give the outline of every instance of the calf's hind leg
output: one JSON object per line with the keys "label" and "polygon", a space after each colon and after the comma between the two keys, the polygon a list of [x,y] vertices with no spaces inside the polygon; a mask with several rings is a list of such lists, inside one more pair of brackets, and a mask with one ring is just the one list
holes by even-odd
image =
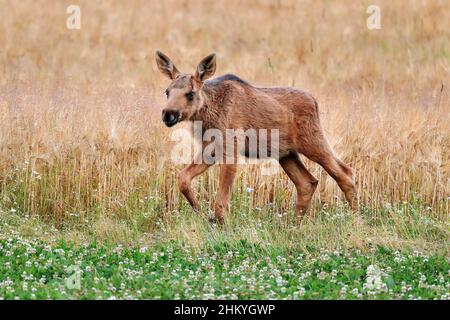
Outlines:
{"label": "calf's hind leg", "polygon": [[312,197],[317,187],[318,181],[315,177],[311,175],[302,162],[298,154],[296,153],[292,153],[287,156],[280,159],[279,162],[283,169],[295,185],[297,191],[296,210],[298,215],[302,216],[310,209]]}
{"label": "calf's hind leg", "polygon": [[347,200],[352,210],[355,212],[358,210],[358,206],[357,191],[356,186],[353,179],[353,170],[334,155],[332,151],[328,148],[324,148],[319,154],[312,152],[303,152],[303,154],[311,160],[319,163],[336,182],[344,193]]}
{"label": "calf's hind leg", "polygon": [[210,220],[213,222],[217,222],[223,225],[224,221],[224,212],[229,212],[229,205],[232,188],[233,183],[236,173],[236,164],[220,164],[220,171],[219,194],[215,204],[215,220]]}
{"label": "calf's hind leg", "polygon": [[344,193],[347,200],[353,212],[357,212],[358,208],[357,189],[353,177],[353,170],[339,159],[332,154],[327,157],[320,163],[325,169],[334,179],[338,184],[340,188]]}

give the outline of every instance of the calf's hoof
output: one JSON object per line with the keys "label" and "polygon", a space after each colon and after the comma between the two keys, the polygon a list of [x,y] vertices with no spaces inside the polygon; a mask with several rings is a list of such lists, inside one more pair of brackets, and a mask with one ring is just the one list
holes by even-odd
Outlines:
{"label": "calf's hoof", "polygon": [[208,221],[213,225],[223,225],[224,223],[224,222],[223,218],[219,218],[219,219],[215,217],[210,217]]}

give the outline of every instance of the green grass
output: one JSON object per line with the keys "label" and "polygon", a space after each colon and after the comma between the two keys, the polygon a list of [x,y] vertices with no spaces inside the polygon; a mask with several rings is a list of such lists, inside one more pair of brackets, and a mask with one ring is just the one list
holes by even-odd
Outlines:
{"label": "green grass", "polygon": [[[262,247],[245,241],[215,243],[198,248],[190,247],[175,241],[144,246],[139,245],[127,246],[93,242],[77,245],[63,241],[49,242],[23,237],[11,228],[4,225],[0,237],[0,298],[7,299],[215,299],[435,299],[449,299],[450,284],[449,277],[449,259],[440,253],[427,255],[416,251],[406,252],[389,249],[379,246],[363,251],[357,249],[329,250],[312,250],[304,252],[273,246]],[[68,284],[67,279],[76,279],[76,270],[79,270],[80,287]]]}

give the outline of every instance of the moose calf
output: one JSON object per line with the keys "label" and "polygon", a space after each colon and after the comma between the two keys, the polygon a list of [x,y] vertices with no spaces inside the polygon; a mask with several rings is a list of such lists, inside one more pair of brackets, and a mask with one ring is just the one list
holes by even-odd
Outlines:
{"label": "moose calf", "polygon": [[[166,91],[167,103],[162,112],[162,120],[169,128],[182,121],[201,121],[203,131],[214,128],[224,132],[228,129],[262,129],[275,128],[279,130],[278,152],[277,159],[284,170],[294,184],[297,190],[296,211],[300,217],[310,209],[312,196],[316,189],[318,181],[306,168],[299,157],[299,153],[322,166],[338,184],[353,210],[357,210],[357,195],[352,169],[335,156],[324,135],[320,122],[317,102],[310,94],[294,88],[264,88],[256,87],[234,75],[229,74],[208,80],[215,73],[216,65],[216,54],[209,55],[200,62],[194,75],[181,73],[167,56],[157,50],[156,62],[160,71],[172,81]],[[231,190],[236,171],[236,163],[221,162],[219,195],[215,205],[215,220],[221,224],[224,220],[224,214],[229,208]],[[205,172],[212,164],[200,160],[203,154],[201,151],[192,162],[179,173],[179,189],[194,209],[198,211],[200,207],[191,187],[191,181],[197,176]],[[243,150],[244,155],[248,156],[248,150]],[[208,143],[202,142],[204,149]],[[244,148],[249,148],[247,143]]]}

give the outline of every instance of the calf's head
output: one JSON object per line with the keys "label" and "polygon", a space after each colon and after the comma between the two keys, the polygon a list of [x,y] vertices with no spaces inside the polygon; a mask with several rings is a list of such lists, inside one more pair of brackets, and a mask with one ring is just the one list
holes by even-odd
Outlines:
{"label": "calf's head", "polygon": [[215,54],[210,54],[201,61],[198,66],[195,74],[188,74],[180,73],[170,59],[160,51],[156,51],[156,62],[160,71],[172,81],[166,90],[167,102],[162,112],[162,119],[165,124],[170,127],[184,120],[188,120],[201,108],[203,101],[200,92],[203,82],[214,74],[216,67],[216,63]]}

